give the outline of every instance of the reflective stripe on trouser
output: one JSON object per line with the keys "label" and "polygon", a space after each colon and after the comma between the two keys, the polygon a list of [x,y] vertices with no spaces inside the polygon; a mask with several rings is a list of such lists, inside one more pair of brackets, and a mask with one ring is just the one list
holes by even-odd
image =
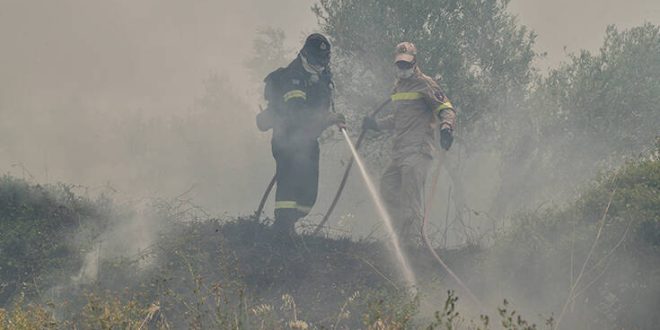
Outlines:
{"label": "reflective stripe on trouser", "polygon": [[315,139],[302,147],[298,145],[295,147],[284,145],[273,144],[273,155],[276,161],[277,188],[276,192],[275,219],[283,217],[290,218],[296,218],[289,221],[295,221],[309,213],[317,198],[319,173],[319,147],[318,143]]}
{"label": "reflective stripe on trouser", "polygon": [[428,171],[432,163],[432,159],[429,155],[422,153],[417,153],[398,159],[392,160],[382,176],[380,190],[389,211],[402,244],[416,244],[421,242],[421,237],[420,232],[423,219],[424,205],[423,199],[426,179]]}
{"label": "reflective stripe on trouser", "polygon": [[298,202],[294,201],[276,201],[275,207],[276,211],[278,209],[292,209],[297,210],[303,213],[308,214],[311,210],[312,207],[298,204]]}

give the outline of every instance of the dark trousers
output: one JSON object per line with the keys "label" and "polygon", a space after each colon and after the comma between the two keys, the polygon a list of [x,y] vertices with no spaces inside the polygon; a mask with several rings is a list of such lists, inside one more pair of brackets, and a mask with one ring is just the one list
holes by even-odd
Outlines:
{"label": "dark trousers", "polygon": [[287,232],[291,234],[295,233],[294,228],[296,220],[308,215],[317,199],[319,172],[319,146],[318,141],[314,140],[306,143],[290,143],[285,145],[274,143],[272,149],[276,164],[277,187],[276,191],[275,220],[274,227],[279,230]]}

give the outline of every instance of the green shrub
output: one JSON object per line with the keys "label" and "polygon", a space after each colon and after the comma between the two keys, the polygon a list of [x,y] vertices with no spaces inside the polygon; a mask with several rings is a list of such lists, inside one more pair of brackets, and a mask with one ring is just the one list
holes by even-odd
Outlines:
{"label": "green shrub", "polygon": [[104,199],[93,201],[77,196],[72,192],[72,187],[60,184],[43,186],[5,175],[0,180],[0,306],[6,306],[12,297],[21,291],[29,297],[35,295],[63,271],[71,272],[80,268],[86,241],[78,235],[84,227],[89,236],[98,235],[109,219],[109,202]]}

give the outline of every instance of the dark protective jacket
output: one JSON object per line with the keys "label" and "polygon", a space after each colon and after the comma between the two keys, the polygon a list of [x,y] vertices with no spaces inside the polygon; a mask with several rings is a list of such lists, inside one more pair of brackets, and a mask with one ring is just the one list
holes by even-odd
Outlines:
{"label": "dark protective jacket", "polygon": [[264,94],[273,118],[273,144],[279,148],[295,148],[301,144],[315,142],[322,132],[332,124],[331,117],[332,92],[333,88],[331,73],[327,71],[317,76],[312,75],[303,68],[302,60],[299,56],[286,67],[274,71],[265,78],[266,85]]}
{"label": "dark protective jacket", "polygon": [[268,109],[272,122],[273,133],[272,140],[272,150],[276,163],[277,183],[275,213],[276,222],[281,221],[292,225],[299,218],[309,213],[317,198],[319,169],[319,151],[318,138],[323,131],[332,124],[332,115],[331,111],[333,86],[330,71],[317,75],[310,74],[303,66],[302,60],[300,55],[286,67],[278,69],[266,77],[265,97],[268,102]]}

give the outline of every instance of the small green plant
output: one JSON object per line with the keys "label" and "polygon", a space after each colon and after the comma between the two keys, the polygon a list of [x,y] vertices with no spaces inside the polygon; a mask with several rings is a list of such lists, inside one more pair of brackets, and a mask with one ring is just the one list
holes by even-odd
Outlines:
{"label": "small green plant", "polygon": [[82,319],[81,324],[82,328],[91,329],[138,329],[143,323],[144,318],[152,313],[147,308],[142,308],[137,301],[133,300],[123,302],[117,297],[113,297],[109,296],[105,297],[98,296],[94,294],[88,294],[88,302],[83,308],[81,313]]}
{"label": "small green plant", "polygon": [[456,306],[458,298],[451,289],[447,294],[447,298],[445,302],[444,307],[442,311],[436,311],[434,315],[435,319],[431,324],[426,327],[427,330],[441,329],[445,329],[450,330],[455,328],[456,324],[455,324],[459,317],[459,312],[456,311]]}
{"label": "small green plant", "polygon": [[407,292],[391,292],[380,293],[380,297],[376,296],[375,299],[371,299],[367,301],[368,308],[367,312],[363,315],[363,324],[369,329],[378,330],[403,329],[411,325],[412,320],[418,311],[419,305],[419,295],[411,298]]}
{"label": "small green plant", "polygon": [[10,310],[0,309],[0,330],[21,330],[44,329],[55,329],[64,328],[69,323],[56,320],[52,312],[51,308],[45,306],[32,304],[24,305],[23,300],[21,297]]}
{"label": "small green plant", "polygon": [[[498,308],[498,313],[501,318],[501,324],[503,329],[512,330],[536,330],[537,328],[536,324],[531,323],[522,317],[518,312],[510,308],[510,303],[505,299],[502,306]],[[550,319],[545,320],[545,326],[549,329],[553,329],[554,325],[554,321],[553,318],[548,318]]]}

